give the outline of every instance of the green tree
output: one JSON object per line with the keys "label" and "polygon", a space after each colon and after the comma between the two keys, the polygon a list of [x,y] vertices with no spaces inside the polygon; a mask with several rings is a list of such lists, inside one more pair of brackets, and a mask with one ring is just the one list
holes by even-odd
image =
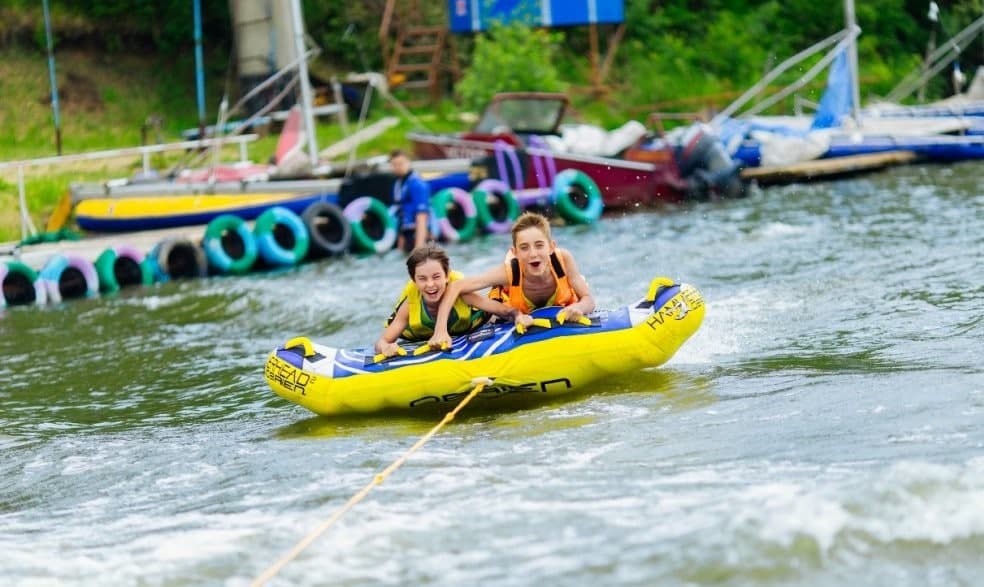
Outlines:
{"label": "green tree", "polygon": [[477,109],[484,105],[495,93],[503,91],[563,91],[567,86],[561,79],[552,60],[563,35],[515,23],[508,25],[495,25],[486,33],[476,36],[470,65],[456,89],[464,108]]}

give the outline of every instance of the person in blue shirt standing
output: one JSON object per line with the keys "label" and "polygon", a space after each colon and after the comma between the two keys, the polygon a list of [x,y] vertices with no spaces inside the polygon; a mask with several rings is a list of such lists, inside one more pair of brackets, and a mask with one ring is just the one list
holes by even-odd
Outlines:
{"label": "person in blue shirt standing", "polygon": [[391,152],[389,161],[396,179],[394,186],[393,200],[399,207],[399,218],[400,226],[397,247],[407,253],[427,242],[429,237],[430,189],[420,176],[411,169],[411,162],[407,153],[399,149]]}

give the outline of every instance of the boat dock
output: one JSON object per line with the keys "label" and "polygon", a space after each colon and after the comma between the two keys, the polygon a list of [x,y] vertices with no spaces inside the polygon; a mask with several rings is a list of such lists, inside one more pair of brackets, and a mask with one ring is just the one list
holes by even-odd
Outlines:
{"label": "boat dock", "polygon": [[88,235],[78,240],[63,240],[26,245],[18,248],[15,256],[11,245],[10,257],[0,255],[0,262],[14,258],[33,267],[41,267],[48,258],[60,254],[71,254],[94,260],[101,253],[111,247],[121,245],[131,246],[143,251],[149,251],[158,243],[171,239],[188,240],[195,243],[201,242],[207,226],[185,226],[181,227],[123,233]]}
{"label": "boat dock", "polygon": [[874,171],[896,165],[908,164],[916,160],[917,156],[914,152],[901,150],[880,153],[849,156],[814,160],[785,165],[746,168],[741,171],[741,178],[750,181],[755,181],[761,185],[775,185],[806,181],[827,179]]}

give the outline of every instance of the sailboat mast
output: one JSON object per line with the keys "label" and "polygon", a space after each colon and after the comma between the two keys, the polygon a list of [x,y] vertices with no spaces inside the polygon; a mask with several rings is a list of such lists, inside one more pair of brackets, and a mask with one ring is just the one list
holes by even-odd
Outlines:
{"label": "sailboat mast", "polygon": [[[860,128],[861,123],[860,118],[860,99],[858,58],[857,49],[857,36],[854,36],[848,47],[848,61],[849,73],[852,86],[852,116],[856,125]],[[856,24],[854,5],[854,0],[845,0],[845,12],[846,28],[849,32],[855,30]]]}
{"label": "sailboat mast", "polygon": [[193,5],[193,17],[195,52],[196,74],[196,92],[199,122],[199,137],[204,139],[206,126],[205,111],[204,75],[203,62],[202,37],[202,21],[200,0],[194,0]]}
{"label": "sailboat mast", "polygon": [[302,106],[311,167],[313,171],[318,164],[318,154],[315,133],[315,127],[312,102],[312,94],[308,72],[304,36],[304,24],[301,9],[300,0],[292,0],[292,17],[294,33],[295,49],[298,61],[298,73],[300,80]]}
{"label": "sailboat mast", "polygon": [[53,49],[53,42],[51,26],[51,21],[49,9],[48,0],[44,0],[43,5],[43,11],[46,36],[46,41],[48,61],[49,77],[51,89],[51,100],[55,130],[56,148],[59,157],[62,153],[62,142],[58,90]]}

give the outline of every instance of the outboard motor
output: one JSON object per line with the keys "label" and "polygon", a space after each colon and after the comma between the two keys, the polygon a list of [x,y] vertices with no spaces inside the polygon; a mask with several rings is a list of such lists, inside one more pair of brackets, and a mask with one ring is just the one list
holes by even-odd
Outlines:
{"label": "outboard motor", "polygon": [[685,128],[681,133],[670,139],[674,144],[674,153],[681,175],[687,183],[687,194],[689,199],[706,200],[715,197],[742,197],[745,193],[745,186],[739,176],[741,163],[730,157],[711,127],[703,123],[697,123]]}

